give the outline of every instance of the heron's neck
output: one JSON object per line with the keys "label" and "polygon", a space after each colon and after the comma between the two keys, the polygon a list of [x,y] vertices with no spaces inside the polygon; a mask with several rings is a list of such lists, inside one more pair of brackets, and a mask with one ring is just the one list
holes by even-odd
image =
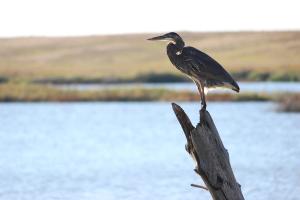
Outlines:
{"label": "heron's neck", "polygon": [[184,47],[179,47],[179,46],[173,43],[169,43],[167,46],[167,54],[170,60],[175,67],[178,68],[178,63],[180,63],[180,59],[183,48]]}
{"label": "heron's neck", "polygon": [[183,49],[185,44],[184,43],[182,40],[176,40],[175,43],[172,42],[167,45],[167,50],[168,54],[174,54],[178,55],[181,54],[181,53]]}

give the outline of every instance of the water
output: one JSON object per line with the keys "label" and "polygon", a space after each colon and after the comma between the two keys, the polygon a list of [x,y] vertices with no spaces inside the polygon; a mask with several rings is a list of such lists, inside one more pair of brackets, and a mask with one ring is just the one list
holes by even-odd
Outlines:
{"label": "water", "polygon": [[[64,89],[88,90],[106,89],[119,88],[126,89],[135,87],[154,88],[162,88],[174,90],[182,90],[197,91],[196,87],[194,83],[142,83],[140,84],[132,83],[130,84],[76,84],[56,85],[56,87]],[[300,82],[239,82],[239,87],[240,85],[241,92],[264,92],[268,93],[277,92],[300,92]],[[213,92],[232,92],[229,90],[223,90],[217,89],[219,90],[213,90]]]}
{"label": "water", "polygon": [[[204,200],[211,199],[208,192],[200,189],[190,187],[190,183],[201,184],[200,178],[193,172],[194,164],[184,149],[185,138],[179,125],[172,111],[169,103],[150,103],[22,103],[0,104],[0,118],[1,122],[0,137],[0,200],[33,200],[37,199],[46,200],[52,199],[75,200],[106,200],[131,199],[148,200],[152,199],[189,200],[199,199]],[[247,200],[294,200],[299,199],[300,187],[300,114],[274,112],[275,105],[271,103],[211,103],[207,106],[215,121],[226,148],[229,150],[232,165],[237,179],[242,186],[243,193]],[[194,124],[198,122],[198,103],[180,103],[190,116]]]}

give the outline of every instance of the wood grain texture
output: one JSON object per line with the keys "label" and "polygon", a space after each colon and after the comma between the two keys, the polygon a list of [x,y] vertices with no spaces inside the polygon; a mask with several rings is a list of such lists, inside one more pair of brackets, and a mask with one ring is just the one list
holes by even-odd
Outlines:
{"label": "wood grain texture", "polygon": [[178,120],[183,130],[187,140],[186,150],[196,162],[195,172],[200,175],[207,187],[214,200],[244,200],[240,184],[236,180],[230,164],[229,155],[227,150],[224,146],[213,120],[208,111],[204,110],[200,110],[200,123],[195,127],[193,126],[185,112],[179,105],[172,103],[172,106]]}

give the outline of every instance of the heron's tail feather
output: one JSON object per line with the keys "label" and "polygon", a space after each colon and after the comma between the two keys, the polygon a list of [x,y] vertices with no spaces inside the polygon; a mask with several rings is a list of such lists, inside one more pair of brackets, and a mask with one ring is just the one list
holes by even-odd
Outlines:
{"label": "heron's tail feather", "polygon": [[237,83],[233,80],[233,82],[231,84],[231,88],[232,90],[237,92],[238,94],[240,90],[240,89]]}
{"label": "heron's tail feather", "polygon": [[238,88],[232,88],[232,90],[237,92],[238,94],[240,90],[239,88]]}
{"label": "heron's tail feather", "polygon": [[230,89],[231,89],[236,92],[239,93],[240,89],[238,85],[235,81],[231,82],[232,83],[227,82],[223,83],[223,87]]}

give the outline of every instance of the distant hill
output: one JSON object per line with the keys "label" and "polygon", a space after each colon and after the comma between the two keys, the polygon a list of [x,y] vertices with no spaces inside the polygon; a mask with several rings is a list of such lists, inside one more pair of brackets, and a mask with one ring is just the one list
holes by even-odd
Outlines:
{"label": "distant hill", "polygon": [[[163,42],[150,42],[145,39],[158,34],[133,34],[130,35],[92,36],[82,37],[61,37],[57,38],[39,37],[28,37],[20,38],[0,39],[0,80],[73,80],[83,81],[94,80],[117,80],[121,79],[128,80],[133,79],[137,80],[140,75],[143,77],[160,75],[164,78],[168,75],[179,75],[178,71],[172,66],[167,57],[165,50],[166,44]],[[191,33],[185,32],[181,33],[187,45],[194,46],[209,54],[221,63],[223,66],[237,77],[247,79],[272,79],[281,78],[300,80],[300,31],[294,31],[292,32],[235,32],[213,33]]]}

